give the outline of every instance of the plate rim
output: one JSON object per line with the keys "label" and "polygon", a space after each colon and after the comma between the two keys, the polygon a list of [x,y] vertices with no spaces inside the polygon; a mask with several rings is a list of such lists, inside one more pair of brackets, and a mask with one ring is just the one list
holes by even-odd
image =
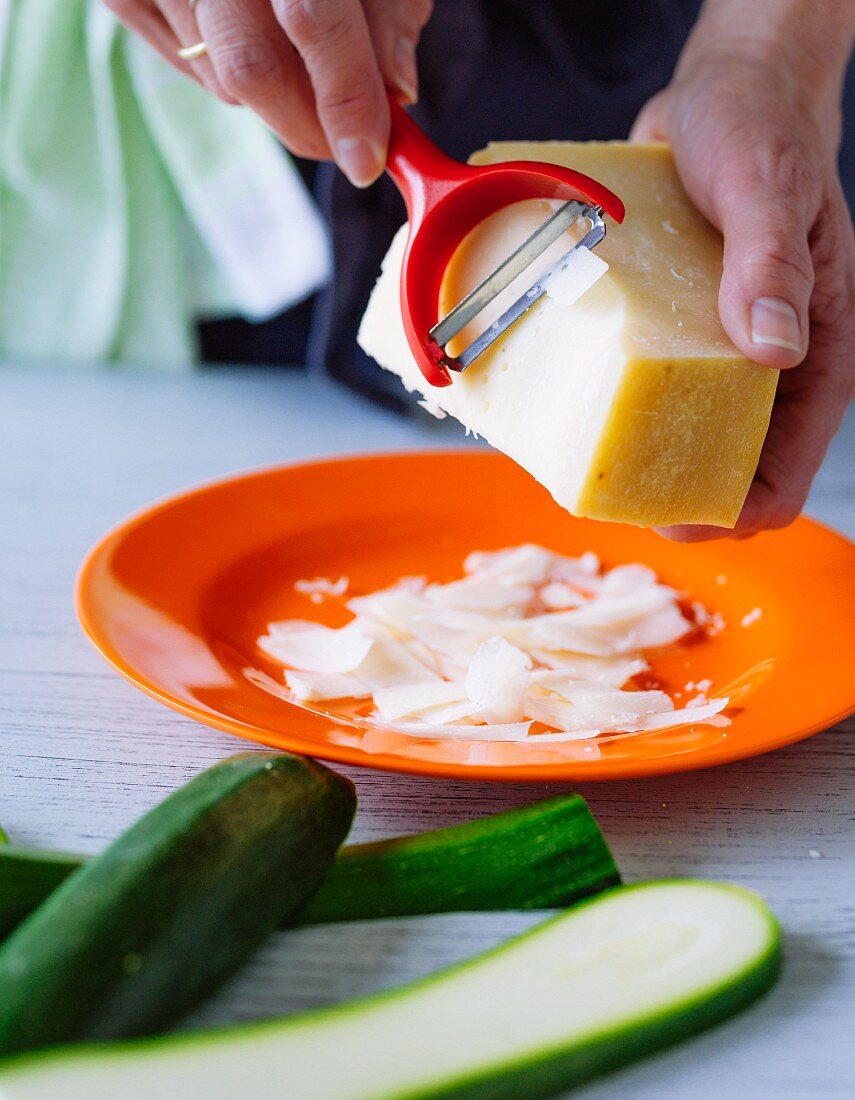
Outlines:
{"label": "plate rim", "polygon": [[[473,782],[518,783],[568,782],[577,783],[612,782],[686,773],[730,764],[775,752],[839,724],[855,712],[855,690],[851,702],[808,726],[786,733],[757,749],[755,745],[728,741],[716,759],[696,758],[693,750],[669,755],[608,762],[592,769],[593,761],[502,765],[457,763],[400,757],[389,753],[368,753],[359,748],[326,741],[312,741],[299,734],[286,733],[287,745],[256,726],[183,701],[137,672],[103,641],[88,612],[88,594],[93,572],[107,550],[145,522],[187,500],[256,478],[262,478],[310,467],[412,458],[427,459],[441,454],[494,459],[501,455],[485,447],[438,447],[434,448],[408,448],[325,455],[283,463],[265,464],[185,487],[158,498],[136,510],[109,529],[90,547],[79,566],[74,583],[74,606],[81,629],[102,658],[130,684],[173,711],[209,727],[253,743],[345,765],[419,777],[461,779]],[[850,552],[855,553],[855,542],[827,524],[802,513],[792,524],[811,528],[841,543]],[[337,719],[294,707],[311,723],[335,723]],[[342,729],[352,728],[341,720]]]}

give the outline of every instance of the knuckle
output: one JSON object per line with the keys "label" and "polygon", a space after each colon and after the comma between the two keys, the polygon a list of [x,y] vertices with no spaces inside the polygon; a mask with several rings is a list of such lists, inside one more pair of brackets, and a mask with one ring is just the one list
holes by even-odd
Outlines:
{"label": "knuckle", "polygon": [[798,247],[797,231],[788,232],[784,229],[776,229],[753,242],[743,251],[740,264],[758,278],[770,282],[784,282],[793,287],[801,294],[809,295],[814,286],[814,271],[809,252]]}
{"label": "knuckle", "polygon": [[341,42],[349,29],[351,21],[347,7],[338,0],[275,0],[276,13],[282,25],[295,42],[305,48],[329,48]]}
{"label": "knuckle", "polygon": [[849,271],[847,276],[842,279],[818,280],[811,297],[811,314],[814,322],[826,328],[842,330],[848,336],[850,341],[855,337],[855,271]]}
{"label": "knuckle", "polygon": [[215,67],[219,81],[227,93],[240,99],[251,98],[258,93],[259,89],[264,87],[278,71],[280,66],[278,54],[274,47],[265,42],[257,40],[236,40],[225,45],[215,53]]}
{"label": "knuckle", "polygon": [[765,207],[768,216],[772,211],[803,230],[814,221],[822,205],[824,184],[822,167],[814,150],[803,140],[779,134],[768,136],[760,131],[756,120],[745,117],[744,106],[741,120],[732,123],[721,137],[715,149],[714,190],[718,201],[725,207],[733,205],[734,199]]}
{"label": "knuckle", "polygon": [[816,273],[816,282],[811,300],[811,314],[818,324],[844,332],[850,340],[855,340],[855,243],[850,215],[843,199],[822,213],[816,224],[811,241],[811,247]]}
{"label": "knuckle", "polygon": [[819,175],[817,171],[816,158],[804,142],[796,138],[782,134],[772,136],[755,146],[754,155],[755,164],[760,180],[769,188],[787,195],[806,196],[817,199],[820,192]]}
{"label": "knuckle", "polygon": [[319,113],[328,118],[334,118],[340,123],[362,124],[374,117],[371,92],[367,84],[363,82],[334,85],[318,94],[317,103]]}

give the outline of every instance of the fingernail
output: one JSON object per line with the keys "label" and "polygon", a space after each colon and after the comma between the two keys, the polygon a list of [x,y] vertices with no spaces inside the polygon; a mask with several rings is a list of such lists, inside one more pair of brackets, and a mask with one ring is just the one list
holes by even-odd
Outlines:
{"label": "fingernail", "polygon": [[346,138],[338,141],[335,146],[335,159],[352,183],[358,187],[366,187],[376,180],[384,166],[384,158],[382,153],[376,146],[362,138]]}
{"label": "fingernail", "polygon": [[801,333],[797,314],[792,305],[784,300],[773,297],[760,297],[753,303],[750,314],[751,334],[752,342],[759,345],[770,345],[785,348],[799,353],[803,350]]}
{"label": "fingernail", "polygon": [[415,54],[415,43],[411,40],[400,36],[396,41],[394,51],[395,77],[396,86],[404,94],[406,104],[413,105],[417,99],[417,74]]}

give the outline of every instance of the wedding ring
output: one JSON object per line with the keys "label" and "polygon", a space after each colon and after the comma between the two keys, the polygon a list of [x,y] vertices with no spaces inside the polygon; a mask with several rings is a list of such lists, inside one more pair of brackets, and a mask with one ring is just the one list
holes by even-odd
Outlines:
{"label": "wedding ring", "polygon": [[207,52],[207,46],[204,41],[200,41],[192,45],[186,47],[178,48],[177,53],[178,57],[183,60],[194,60],[204,56]]}
{"label": "wedding ring", "polygon": [[[177,53],[178,57],[183,60],[195,60],[207,54],[207,45],[203,40],[196,43],[185,47],[177,49]],[[198,0],[186,0],[191,11],[193,11]]]}

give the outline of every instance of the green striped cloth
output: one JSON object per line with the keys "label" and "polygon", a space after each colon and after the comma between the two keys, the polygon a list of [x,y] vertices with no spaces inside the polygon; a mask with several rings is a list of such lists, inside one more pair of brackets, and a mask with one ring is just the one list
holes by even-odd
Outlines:
{"label": "green striped cloth", "polygon": [[71,362],[129,361],[172,370],[194,362],[196,318],[238,313],[256,320],[270,315],[314,291],[329,274],[329,249],[323,225],[295,169],[262,123],[245,110],[222,104],[170,67],[143,42],[122,27],[97,0],[0,0],[0,357]]}

